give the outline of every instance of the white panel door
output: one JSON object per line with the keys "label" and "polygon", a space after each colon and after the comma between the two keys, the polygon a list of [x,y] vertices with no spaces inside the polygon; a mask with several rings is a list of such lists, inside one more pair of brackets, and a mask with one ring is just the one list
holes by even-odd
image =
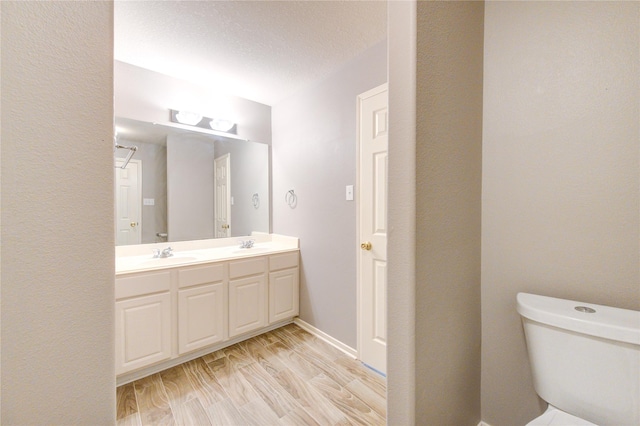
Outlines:
{"label": "white panel door", "polygon": [[170,296],[169,292],[134,298],[116,302],[116,375],[130,371],[167,359],[171,358],[171,315]]}
{"label": "white panel door", "polygon": [[224,282],[220,282],[178,291],[178,350],[180,355],[224,340],[224,325],[226,299],[224,295]]}
{"label": "white panel door", "polygon": [[263,274],[229,281],[229,337],[233,337],[266,326],[266,311],[267,307],[266,290],[266,275]]}
{"label": "white panel door", "polygon": [[360,239],[359,266],[358,350],[360,359],[366,364],[381,372],[386,374],[386,351],[387,333],[386,329],[387,303],[386,299],[387,283],[387,161],[388,139],[388,103],[387,84],[358,96],[359,124],[359,232]]}
{"label": "white panel door", "polygon": [[268,293],[269,303],[269,324],[279,321],[295,317],[299,312],[299,269],[297,268],[287,269],[269,273],[269,289]]}
{"label": "white panel door", "polygon": [[115,178],[115,194],[116,198],[115,202],[116,214],[116,245],[128,245],[141,243],[141,168],[142,166],[140,160],[130,160],[125,169],[122,169],[123,159],[116,159]]}
{"label": "white panel door", "polygon": [[215,214],[215,237],[231,237],[230,222],[231,199],[230,192],[230,154],[226,154],[215,159],[215,204],[214,208]]}

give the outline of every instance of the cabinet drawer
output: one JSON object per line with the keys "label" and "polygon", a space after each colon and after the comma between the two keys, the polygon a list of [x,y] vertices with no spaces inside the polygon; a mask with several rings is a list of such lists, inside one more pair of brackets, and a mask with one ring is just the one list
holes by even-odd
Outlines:
{"label": "cabinet drawer", "polygon": [[280,254],[271,256],[269,261],[270,265],[270,271],[274,271],[289,268],[297,267],[299,262],[299,254],[296,250],[295,252]]}
{"label": "cabinet drawer", "polygon": [[178,273],[178,284],[179,288],[187,287],[197,285],[222,281],[224,278],[224,264],[218,264],[214,265],[210,265],[199,267],[195,267],[184,269],[180,269]]}
{"label": "cabinet drawer", "polygon": [[160,292],[169,290],[171,281],[170,272],[166,271],[165,272],[147,273],[128,277],[116,278],[115,283],[115,296],[116,300],[124,298]]}
{"label": "cabinet drawer", "polygon": [[265,273],[267,268],[267,257],[260,257],[239,261],[233,261],[229,263],[229,275],[230,279],[246,276],[260,274]]}

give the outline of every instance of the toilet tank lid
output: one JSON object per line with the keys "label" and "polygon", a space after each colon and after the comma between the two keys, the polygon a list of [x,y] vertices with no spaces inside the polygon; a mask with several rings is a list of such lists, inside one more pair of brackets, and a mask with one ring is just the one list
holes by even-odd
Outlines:
{"label": "toilet tank lid", "polygon": [[544,296],[525,293],[517,293],[517,311],[524,318],[544,324],[602,338],[640,345],[640,311],[631,310]]}

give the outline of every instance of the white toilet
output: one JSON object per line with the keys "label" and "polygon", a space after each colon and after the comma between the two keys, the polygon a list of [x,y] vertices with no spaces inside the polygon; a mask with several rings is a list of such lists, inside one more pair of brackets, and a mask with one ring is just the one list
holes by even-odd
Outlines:
{"label": "white toilet", "polygon": [[556,425],[561,426],[595,425],[606,426],[640,426],[640,312],[523,293],[518,293],[517,298],[517,310],[522,317],[535,389],[538,395],[549,404],[547,411],[527,424],[527,426]]}

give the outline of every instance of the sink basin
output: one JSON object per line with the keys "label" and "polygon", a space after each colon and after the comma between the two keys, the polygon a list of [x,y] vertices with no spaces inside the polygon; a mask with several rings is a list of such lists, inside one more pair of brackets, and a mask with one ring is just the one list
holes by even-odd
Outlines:
{"label": "sink basin", "polygon": [[140,266],[146,267],[155,266],[161,266],[179,264],[184,263],[188,263],[199,259],[193,256],[174,256],[169,257],[165,258],[153,258],[140,262]]}

